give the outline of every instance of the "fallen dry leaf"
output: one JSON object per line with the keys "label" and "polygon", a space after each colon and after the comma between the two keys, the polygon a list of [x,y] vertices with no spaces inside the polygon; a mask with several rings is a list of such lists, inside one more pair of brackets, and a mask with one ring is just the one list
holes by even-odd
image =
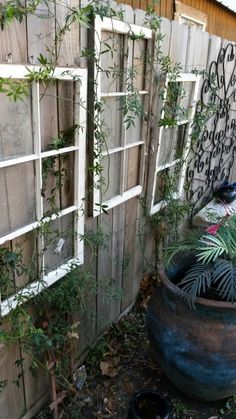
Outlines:
{"label": "fallen dry leaf", "polygon": [[128,395],[132,395],[134,392],[134,385],[133,383],[128,381],[124,381],[123,385]]}
{"label": "fallen dry leaf", "polygon": [[118,375],[119,369],[112,361],[106,360],[108,361],[101,361],[100,364],[100,368],[103,376],[104,375],[110,377],[114,377]]}

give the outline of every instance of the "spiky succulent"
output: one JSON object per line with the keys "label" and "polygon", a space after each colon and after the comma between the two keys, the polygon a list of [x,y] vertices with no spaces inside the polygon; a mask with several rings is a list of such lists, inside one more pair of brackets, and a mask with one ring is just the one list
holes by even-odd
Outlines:
{"label": "spiky succulent", "polygon": [[195,306],[196,296],[204,296],[210,288],[214,288],[218,294],[218,298],[222,300],[236,302],[236,214],[222,219],[218,224],[200,232],[188,232],[183,240],[172,244],[166,249],[165,256],[165,260],[168,266],[173,262],[173,258],[178,254],[189,253],[194,254],[196,261],[188,271],[182,280],[177,284],[183,291],[184,298],[191,307]]}

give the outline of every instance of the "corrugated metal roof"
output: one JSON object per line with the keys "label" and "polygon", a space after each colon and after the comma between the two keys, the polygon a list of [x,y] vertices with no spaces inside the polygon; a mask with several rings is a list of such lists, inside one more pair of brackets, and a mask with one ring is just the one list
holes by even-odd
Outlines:
{"label": "corrugated metal roof", "polygon": [[236,13],[236,0],[214,0],[219,3],[220,3],[232,11]]}

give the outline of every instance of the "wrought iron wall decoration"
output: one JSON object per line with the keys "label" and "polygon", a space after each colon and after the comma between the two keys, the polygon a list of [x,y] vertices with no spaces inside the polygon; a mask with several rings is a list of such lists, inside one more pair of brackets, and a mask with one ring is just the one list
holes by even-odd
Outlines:
{"label": "wrought iron wall decoration", "polygon": [[231,174],[234,163],[236,148],[236,121],[235,117],[236,105],[236,46],[230,43],[225,48],[221,48],[216,61],[212,62],[208,72],[204,72],[203,77],[203,82],[195,116],[192,139],[192,157],[186,174],[187,184],[187,199],[193,203],[194,211],[206,204],[212,196],[213,190],[225,179],[229,179]]}

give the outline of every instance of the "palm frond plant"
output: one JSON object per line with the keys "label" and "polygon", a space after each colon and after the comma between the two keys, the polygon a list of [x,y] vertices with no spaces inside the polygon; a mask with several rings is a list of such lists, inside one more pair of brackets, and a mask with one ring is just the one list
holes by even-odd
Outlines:
{"label": "palm frond plant", "polygon": [[196,261],[177,285],[182,289],[184,298],[190,307],[195,307],[196,298],[200,296],[209,298],[209,290],[213,289],[216,295],[214,299],[226,301],[236,302],[236,213],[230,217],[226,217],[217,224],[210,227],[203,231],[192,232],[188,232],[184,238],[180,241],[169,245],[165,252],[165,265],[170,267],[173,263],[176,256],[180,254],[184,255],[192,254],[196,257]]}

